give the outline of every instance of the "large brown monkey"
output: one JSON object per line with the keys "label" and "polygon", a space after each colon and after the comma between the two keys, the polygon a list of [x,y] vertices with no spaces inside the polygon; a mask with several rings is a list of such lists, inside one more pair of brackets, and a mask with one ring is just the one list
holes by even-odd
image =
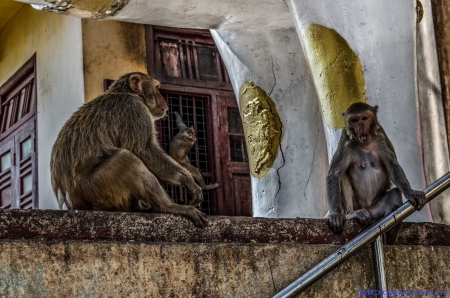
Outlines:
{"label": "large brown monkey", "polygon": [[197,139],[195,135],[195,130],[191,127],[186,126],[178,112],[174,112],[176,119],[177,126],[179,131],[174,137],[170,144],[169,151],[169,155],[182,166],[190,172],[195,181],[202,189],[209,190],[217,188],[220,185],[217,183],[206,185],[206,184],[199,170],[195,166],[191,165],[189,158],[189,153],[194,144]]}
{"label": "large brown monkey", "polygon": [[64,201],[68,209],[118,211],[148,211],[150,205],[152,212],[178,214],[190,218],[196,226],[203,227],[207,224],[205,215],[192,206],[175,204],[159,184],[158,179],[163,179],[175,184],[184,184],[193,194],[192,205],[198,205],[202,200],[202,190],[195,182],[190,173],[163,152],[156,139],[154,121],[165,116],[168,106],[159,91],[160,82],[143,73],[133,72],[122,76],[102,95],[78,109],[62,128],[53,147],[51,157],[51,176],[53,189],[61,207]]}
{"label": "large brown monkey", "polygon": [[[335,233],[341,233],[346,219],[356,218],[364,225],[368,225],[372,222],[381,219],[402,204],[402,192],[417,210],[421,209],[426,202],[425,194],[420,191],[412,190],[403,170],[399,164],[392,144],[377,120],[377,114],[378,106],[373,107],[367,104],[359,102],[351,105],[343,114],[346,126],[342,133],[337,150],[332,159],[326,183],[328,196],[329,210],[327,215],[330,227]],[[392,181],[397,187],[392,189]]]}

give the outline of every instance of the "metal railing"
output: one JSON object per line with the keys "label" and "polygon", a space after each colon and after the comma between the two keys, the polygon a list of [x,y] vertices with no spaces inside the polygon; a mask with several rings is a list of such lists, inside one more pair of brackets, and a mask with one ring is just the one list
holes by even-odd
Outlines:
{"label": "metal railing", "polygon": [[[334,253],[318,264],[278,293],[273,296],[273,298],[286,298],[293,297],[303,291],[331,270],[368,245],[373,242],[376,238],[380,236],[415,212],[414,208],[408,200],[400,207],[364,231]],[[428,203],[450,186],[450,171],[424,190]],[[376,240],[381,243],[380,239]],[[382,258],[381,254],[378,256]]]}

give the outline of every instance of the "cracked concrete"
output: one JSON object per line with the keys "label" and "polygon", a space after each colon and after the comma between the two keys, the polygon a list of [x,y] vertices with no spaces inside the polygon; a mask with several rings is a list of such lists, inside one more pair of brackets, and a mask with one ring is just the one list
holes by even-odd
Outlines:
{"label": "cracked concrete", "polygon": [[[317,120],[316,126],[317,124],[317,132],[316,139],[313,152],[314,152],[313,157],[311,164],[309,175],[304,187],[304,199],[307,200],[306,191],[307,188],[313,171],[313,167],[315,160],[317,144],[320,132],[320,129],[318,121]],[[316,115],[317,115],[317,119],[319,119],[319,106],[317,106]]]}
{"label": "cracked concrete", "polygon": [[271,95],[272,94],[275,87],[277,83],[277,81],[274,68],[273,56],[270,56],[272,64],[272,71],[273,75],[274,83],[272,87],[270,92],[268,93],[270,97]]}

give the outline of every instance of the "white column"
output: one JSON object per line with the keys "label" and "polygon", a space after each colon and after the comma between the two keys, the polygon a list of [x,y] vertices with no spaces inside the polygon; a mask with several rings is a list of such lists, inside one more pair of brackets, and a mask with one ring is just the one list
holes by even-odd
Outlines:
{"label": "white column", "polygon": [[282,127],[281,144],[274,162],[269,172],[262,178],[252,178],[253,215],[263,217],[282,217],[286,218],[299,217],[322,218],[327,210],[325,187],[325,180],[328,169],[327,151],[321,116],[312,81],[307,64],[296,32],[292,24],[292,28],[267,30],[215,30],[211,31],[229,73],[236,96],[239,98],[239,89],[244,81],[250,80],[267,92],[274,102],[281,119]]}
{"label": "white column", "polygon": [[[359,58],[363,70],[368,104],[379,105],[379,113],[378,118],[395,148],[400,163],[414,189],[423,189],[425,185],[424,170],[422,156],[422,143],[418,107],[416,82],[415,35],[416,20],[415,9],[415,0],[367,0],[363,1],[355,0],[325,0],[315,1],[287,0],[295,20],[295,24],[301,41],[305,43],[305,30],[309,24],[313,23],[325,26],[338,32],[347,42]],[[410,221],[431,221],[428,205],[422,211],[411,216]],[[336,140],[336,133],[330,128],[326,128],[329,149]]]}
{"label": "white column", "polygon": [[[432,8],[430,0],[421,0],[424,11],[423,19],[417,26],[417,49],[419,106],[423,145],[423,154],[425,169],[426,180],[427,184],[431,184],[450,170],[446,127],[444,119],[444,113],[441,89],[439,69],[433,22]],[[447,191],[436,198],[430,203],[430,207],[433,220],[436,223],[441,223],[450,224],[450,193]]]}

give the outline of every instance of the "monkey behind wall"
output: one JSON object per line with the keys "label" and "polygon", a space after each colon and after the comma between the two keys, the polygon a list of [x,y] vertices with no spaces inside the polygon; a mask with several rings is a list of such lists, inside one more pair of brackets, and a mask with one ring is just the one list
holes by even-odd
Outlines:
{"label": "monkey behind wall", "polygon": [[[373,107],[367,104],[359,102],[353,104],[343,113],[345,124],[337,149],[332,159],[326,181],[329,210],[327,215],[330,228],[336,233],[341,233],[346,219],[356,219],[365,226],[386,216],[402,204],[402,193],[412,204],[419,211],[427,201],[424,192],[411,189],[410,185],[402,168],[398,163],[396,154],[392,144],[377,119],[378,106]],[[390,243],[395,242],[399,229],[399,225],[390,234]],[[392,189],[392,181],[396,187]]]}
{"label": "monkey behind wall", "polygon": [[50,166],[51,172],[52,187],[61,207],[64,202],[68,209],[116,211],[147,211],[150,204],[152,212],[178,214],[190,218],[196,226],[203,227],[207,224],[205,215],[192,206],[175,204],[160,185],[158,179],[166,180],[174,184],[184,184],[193,195],[191,205],[198,205],[203,199],[202,190],[195,182],[190,173],[161,150],[155,135],[154,121],[165,116],[168,108],[167,103],[159,92],[160,82],[145,74],[138,72],[133,72],[122,76],[103,94],[79,108],[63,126],[52,149]]}
{"label": "monkey behind wall", "polygon": [[195,130],[191,127],[186,126],[178,112],[174,112],[176,119],[177,126],[179,131],[174,137],[170,144],[169,151],[169,155],[183,167],[190,172],[195,181],[202,189],[209,190],[217,188],[220,185],[217,183],[206,185],[206,184],[199,170],[190,163],[189,154],[194,144],[197,139],[195,135]]}

